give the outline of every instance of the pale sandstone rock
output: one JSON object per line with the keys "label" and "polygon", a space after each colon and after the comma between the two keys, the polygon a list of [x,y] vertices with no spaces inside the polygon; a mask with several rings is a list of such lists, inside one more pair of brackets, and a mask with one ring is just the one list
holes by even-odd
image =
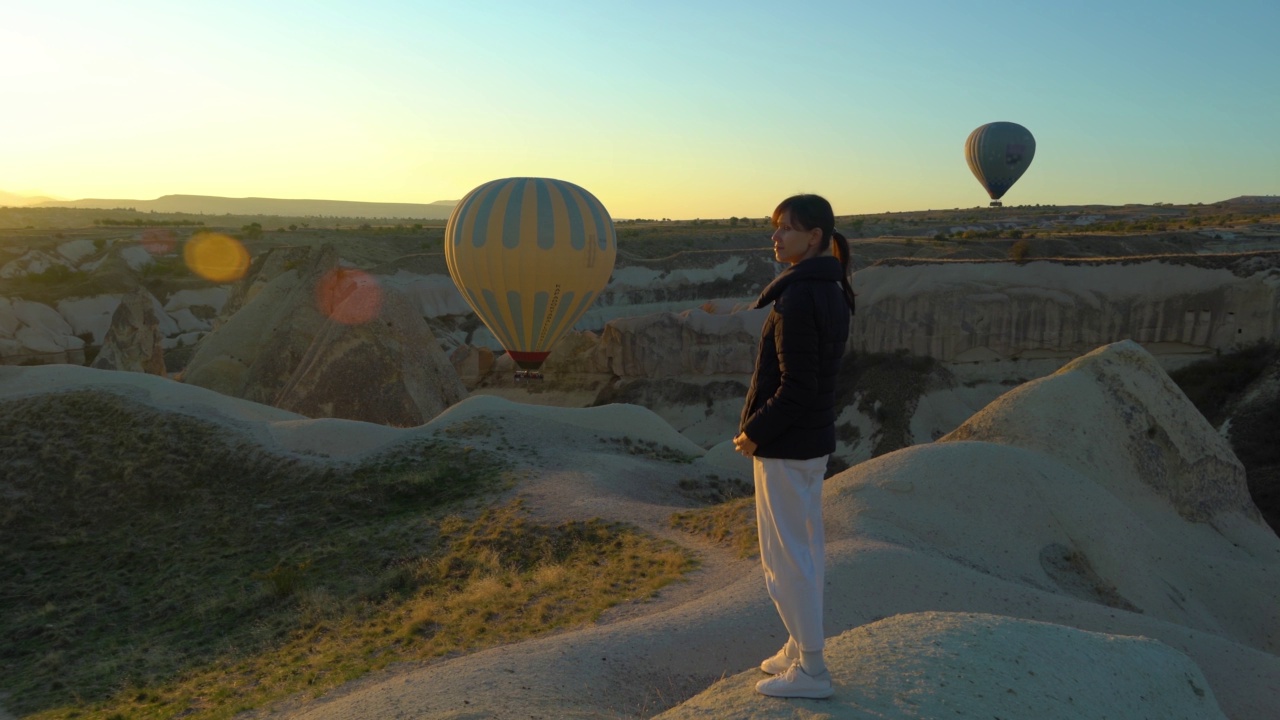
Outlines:
{"label": "pale sandstone rock", "polygon": [[51,333],[58,335],[72,335],[72,328],[56,310],[42,303],[14,299],[10,306],[14,316],[22,323],[30,327],[46,329]]}
{"label": "pale sandstone rock", "polygon": [[61,256],[72,263],[78,263],[88,257],[98,252],[98,249],[94,241],[86,238],[82,238],[65,242],[58,245],[56,249]]}
{"label": "pale sandstone rock", "polygon": [[1022,264],[994,262],[960,263],[883,263],[860,270],[854,277],[859,303],[851,338],[854,349],[866,352],[907,351],[946,362],[979,362],[1009,358],[1054,357],[1066,360],[1111,342],[1129,338],[1147,346],[1166,345],[1170,351],[1195,352],[1224,351],[1262,339],[1280,337],[1280,297],[1274,259],[1247,258],[1200,265],[1160,260],[1038,261]]}
{"label": "pale sandstone rock", "polygon": [[[1139,478],[1146,487],[1168,501],[1185,519],[1206,523],[1222,512],[1239,513],[1258,520],[1258,511],[1249,495],[1244,470],[1228,444],[1200,414],[1149,353],[1132,341],[1122,341],[1099,349],[1069,363],[1053,375],[1025,384],[998,398],[942,440],[947,441],[978,440],[1024,447],[1048,454],[1081,471],[1098,473],[1101,478]],[[1125,438],[1127,453],[1102,453],[1100,449],[1117,438]],[[1038,414],[1042,422],[1026,423],[1029,412]],[[1118,484],[1115,491],[1131,493],[1130,486]]]}
{"label": "pale sandstone rock", "polygon": [[423,318],[403,295],[395,291],[384,292],[379,315],[370,322],[347,324],[329,320],[318,333],[292,375],[271,404],[310,417],[335,417],[402,427],[419,426],[468,395],[453,366],[444,355]]}
{"label": "pale sandstone rock", "polygon": [[8,364],[39,363],[59,364],[63,363],[80,364],[84,362],[84,341],[72,333],[72,328],[56,310],[44,304],[15,298],[0,300],[0,349],[0,362]]}
{"label": "pale sandstone rock", "polygon": [[228,395],[267,404],[277,395],[327,320],[315,307],[315,288],[322,276],[338,266],[338,256],[332,246],[325,245],[313,253],[310,248],[289,248],[268,253],[255,260],[250,273],[232,293],[212,331],[202,339],[183,373],[183,381]]}
{"label": "pale sandstone rock", "polygon": [[631,318],[621,318],[607,323],[601,335],[599,353],[606,357],[611,374],[623,377],[671,377],[684,375],[750,374],[753,370],[760,331],[768,310],[755,310],[725,315],[711,315],[698,308],[681,313],[667,313]]}
{"label": "pale sandstone rock", "polygon": [[465,389],[423,319],[399,293],[383,288],[377,316],[348,324],[329,318],[325,310],[340,318],[346,301],[358,302],[356,295],[322,298],[318,294],[324,277],[343,272],[336,251],[328,245],[317,248],[287,248],[256,259],[250,274],[231,294],[221,320],[202,338],[183,375],[184,381],[230,395],[319,417],[337,417],[400,425],[418,425],[465,395]]}
{"label": "pale sandstone rock", "polygon": [[114,313],[102,347],[92,364],[92,368],[163,375],[165,371],[162,344],[164,338],[157,313],[158,303],[144,287],[122,298]]}
{"label": "pale sandstone rock", "polygon": [[893,718],[903,720],[949,718],[1034,718],[1038,720],[1076,720],[1080,718],[1188,718],[1226,720],[1203,673],[1186,655],[1149,638],[1082,631],[1060,625],[980,613],[924,612],[898,615],[845,632],[827,642],[826,655],[836,693],[824,701],[765,698],[755,692],[754,684],[764,676],[755,668],[720,681],[692,699],[658,716],[654,720],[768,720]]}
{"label": "pale sandstone rock", "polygon": [[94,343],[102,344],[111,325],[112,318],[121,301],[121,295],[101,295],[99,296],[61,299],[57,304],[57,311],[72,328],[72,332],[78,335],[91,334]]}
{"label": "pale sandstone rock", "polygon": [[30,250],[20,257],[0,266],[0,278],[12,278],[41,273],[55,266],[61,266],[69,269],[73,266],[67,260],[40,250]]}

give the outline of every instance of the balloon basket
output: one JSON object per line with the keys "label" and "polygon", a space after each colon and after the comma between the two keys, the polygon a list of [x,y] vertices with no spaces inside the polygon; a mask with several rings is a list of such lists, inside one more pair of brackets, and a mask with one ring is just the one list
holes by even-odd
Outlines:
{"label": "balloon basket", "polygon": [[518,370],[513,373],[513,379],[515,382],[534,381],[540,381],[544,379],[544,376],[542,372],[534,370]]}
{"label": "balloon basket", "polygon": [[989,207],[1002,207],[1002,202],[1000,201],[992,201],[989,203]]}

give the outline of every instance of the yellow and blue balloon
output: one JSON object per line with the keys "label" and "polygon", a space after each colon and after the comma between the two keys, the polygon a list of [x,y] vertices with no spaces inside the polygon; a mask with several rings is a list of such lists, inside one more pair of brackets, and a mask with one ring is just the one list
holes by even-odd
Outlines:
{"label": "yellow and blue balloon", "polygon": [[522,370],[537,370],[556,341],[584,315],[608,282],[616,259],[617,244],[613,221],[603,205],[591,193],[572,183],[555,179],[522,177],[493,180],[472,190],[457,204],[446,225],[445,254],[450,275],[468,303]]}

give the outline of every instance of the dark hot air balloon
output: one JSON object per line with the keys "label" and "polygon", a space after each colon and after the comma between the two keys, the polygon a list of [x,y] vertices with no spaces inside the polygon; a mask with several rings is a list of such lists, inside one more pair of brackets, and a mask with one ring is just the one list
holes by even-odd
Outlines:
{"label": "dark hot air balloon", "polygon": [[1023,174],[1033,159],[1035,152],[1035,139],[1027,129],[1015,122],[991,122],[977,128],[969,135],[965,145],[965,157],[972,172],[987,191],[991,199],[990,206],[1001,206],[1000,199]]}

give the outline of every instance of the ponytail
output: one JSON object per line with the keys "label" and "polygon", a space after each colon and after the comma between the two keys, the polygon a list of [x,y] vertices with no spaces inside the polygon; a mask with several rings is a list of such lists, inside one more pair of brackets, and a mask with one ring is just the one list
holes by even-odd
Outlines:
{"label": "ponytail", "polygon": [[855,312],[855,295],[850,280],[852,260],[850,248],[847,238],[840,233],[833,230],[832,235],[834,242],[834,254],[840,262],[842,270],[842,274],[840,282],[846,301],[850,309],[851,313]]}

